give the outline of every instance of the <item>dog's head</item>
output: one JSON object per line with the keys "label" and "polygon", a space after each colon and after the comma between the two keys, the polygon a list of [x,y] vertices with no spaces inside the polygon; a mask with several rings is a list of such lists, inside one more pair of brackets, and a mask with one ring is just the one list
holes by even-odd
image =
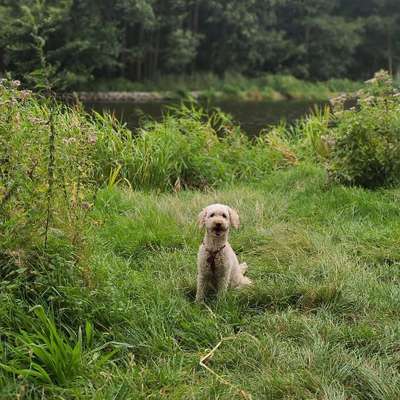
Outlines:
{"label": "dog's head", "polygon": [[208,233],[218,237],[227,234],[229,230],[230,226],[237,228],[239,227],[239,217],[236,211],[228,206],[220,204],[213,204],[203,209],[199,215],[198,221],[201,228],[205,227]]}

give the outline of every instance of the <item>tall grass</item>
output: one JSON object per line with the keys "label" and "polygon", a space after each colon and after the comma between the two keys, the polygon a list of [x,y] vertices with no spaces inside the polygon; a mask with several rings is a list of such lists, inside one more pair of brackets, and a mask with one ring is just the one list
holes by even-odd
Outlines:
{"label": "tall grass", "polygon": [[[57,329],[53,320],[48,318],[41,307],[36,307],[34,311],[39,321],[42,325],[40,328],[35,327],[33,332],[22,331],[22,333],[17,335],[15,339],[16,345],[14,349],[10,349],[12,364],[6,365],[0,363],[0,367],[9,372],[29,378],[33,378],[46,383],[54,383],[63,385],[72,380],[83,373],[82,338],[82,334],[80,330],[75,344],[71,345],[68,341]],[[92,341],[92,329],[90,324],[86,324],[87,342]],[[26,364],[25,369],[14,364]]]}
{"label": "tall grass", "polygon": [[229,117],[216,110],[210,115],[200,108],[183,105],[177,109],[170,110],[161,121],[149,121],[134,134],[124,128],[110,129],[104,128],[110,125],[109,116],[96,115],[96,123],[104,127],[98,136],[96,162],[107,177],[117,166],[119,178],[136,189],[179,190],[183,188],[204,188],[240,180],[252,180],[261,179],[273,169],[284,165],[287,160],[277,147],[271,146],[266,138],[260,138],[253,141],[241,132],[240,128],[234,125]]}
{"label": "tall grass", "polygon": [[71,386],[77,378],[88,375],[91,370],[101,369],[115,354],[118,348],[101,355],[102,347],[94,348],[94,329],[90,322],[86,322],[83,335],[80,327],[74,337],[74,344],[58,329],[53,319],[47,316],[42,306],[36,306],[32,309],[37,319],[37,323],[33,325],[30,331],[23,331],[10,336],[10,342],[6,344],[6,363],[0,363],[0,368],[13,375],[25,378],[29,381],[66,386]]}
{"label": "tall grass", "polygon": [[[92,321],[96,328],[92,345],[86,344],[86,333],[82,332],[81,361],[65,384],[61,384],[51,366],[28,349],[43,348],[58,360],[58,344],[51,352],[47,323],[36,322],[34,330],[22,329],[29,334],[28,346],[13,339],[13,334],[4,336],[0,363],[19,369],[29,369],[31,358],[49,374],[52,382],[44,384],[40,376],[25,377],[17,372],[0,370],[1,396],[6,399],[29,388],[32,397],[96,398],[163,396],[167,398],[240,398],[242,392],[257,398],[330,398],[337,396],[361,398],[397,398],[399,379],[396,370],[398,331],[398,274],[396,266],[400,260],[396,245],[398,225],[394,223],[400,212],[395,189],[379,192],[336,186],[326,187],[326,175],[319,167],[303,165],[275,172],[256,184],[237,184],[218,191],[205,193],[193,191],[168,194],[147,193],[113,187],[99,191],[91,216],[91,230],[87,233],[91,248],[85,287],[77,294],[72,288],[55,295],[52,304],[62,304],[54,319],[63,354],[70,354],[79,341],[79,327],[85,323],[71,323],[71,315],[76,314],[80,321]],[[228,203],[240,211],[243,228],[232,234],[231,243],[241,259],[248,262],[250,275],[256,284],[249,290],[231,293],[220,303],[211,299],[203,309],[194,305],[196,252],[202,236],[195,226],[196,215],[203,205],[217,201]],[[24,299],[12,303],[2,302],[2,321],[9,333],[26,324],[29,313],[19,313]],[[95,365],[96,355],[108,356],[108,349],[96,350],[96,341],[123,341],[129,345],[111,360]],[[199,365],[200,360],[225,338],[206,365],[227,383]],[[15,317],[17,325],[3,316],[7,313]],[[38,330],[46,339],[37,337]]]}

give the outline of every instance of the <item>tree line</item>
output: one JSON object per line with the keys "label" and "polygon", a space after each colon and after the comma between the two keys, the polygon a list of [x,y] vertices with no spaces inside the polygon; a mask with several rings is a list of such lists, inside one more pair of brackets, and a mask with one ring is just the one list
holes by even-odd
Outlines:
{"label": "tree line", "polygon": [[303,79],[322,80],[337,77],[364,79],[380,68],[384,68],[395,74],[400,70],[400,0],[135,0],[0,0],[0,75],[8,72],[29,84],[44,76],[53,80],[58,89],[82,88],[91,80],[122,77],[135,81],[152,80],[167,74],[185,74],[211,72],[221,76],[228,71],[237,71],[249,76],[257,76],[267,72],[290,74]]}

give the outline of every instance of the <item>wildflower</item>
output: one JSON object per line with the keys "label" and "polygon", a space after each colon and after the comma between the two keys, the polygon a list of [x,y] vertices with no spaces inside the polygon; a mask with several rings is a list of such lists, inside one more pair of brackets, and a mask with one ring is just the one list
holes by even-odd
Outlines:
{"label": "wildflower", "polygon": [[19,97],[21,100],[25,100],[26,99],[30,96],[32,92],[29,90],[23,90],[19,92]]}
{"label": "wildflower", "polygon": [[94,134],[90,134],[88,138],[88,143],[91,144],[96,144],[97,140],[97,136]]}
{"label": "wildflower", "polygon": [[366,81],[365,82],[365,83],[370,84],[377,84],[382,83],[386,85],[391,85],[393,81],[392,77],[391,76],[388,72],[384,70],[380,70],[374,74],[374,77]]}
{"label": "wildflower", "polygon": [[376,72],[374,76],[376,80],[381,81],[390,81],[392,80],[390,75],[387,71],[383,70],[379,70],[381,71]]}
{"label": "wildflower", "polygon": [[346,94],[342,94],[334,98],[331,98],[329,101],[334,113],[336,113],[343,110],[344,108],[345,103],[347,100],[347,96]]}
{"label": "wildflower", "polygon": [[68,138],[63,138],[63,140],[62,140],[64,144],[68,145],[76,142],[77,141],[76,138],[72,137]]}
{"label": "wildflower", "polygon": [[14,88],[18,88],[21,84],[22,83],[18,80],[12,80],[11,82],[11,86]]}

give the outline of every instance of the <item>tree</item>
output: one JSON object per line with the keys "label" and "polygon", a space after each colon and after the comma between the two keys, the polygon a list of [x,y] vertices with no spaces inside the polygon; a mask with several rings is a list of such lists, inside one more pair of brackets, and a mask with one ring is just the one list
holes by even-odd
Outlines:
{"label": "tree", "polygon": [[[118,54],[118,33],[112,24],[103,21],[103,17],[100,13],[101,9],[93,2],[91,11],[98,10],[88,14],[90,1],[85,1],[85,6],[71,0],[52,1],[48,0],[20,0],[14,3],[9,1],[3,8],[8,16],[2,29],[2,44],[7,62],[7,68],[13,71],[14,75],[29,85],[35,85],[45,77],[50,80],[55,88],[60,89],[77,86],[90,80],[92,73],[97,70],[104,72],[108,68],[116,66],[116,54]],[[103,27],[100,31],[98,25]]]}
{"label": "tree", "polygon": [[0,73],[7,71],[31,86],[46,72],[58,90],[85,87],[90,80],[123,77],[132,80],[156,79],[159,75],[174,73],[186,74],[196,71],[210,71],[222,76],[230,69],[251,76],[267,73],[284,73],[307,79],[318,80],[339,77],[366,78],[378,69],[386,68],[394,74],[400,70],[400,2],[396,0],[144,0],[0,0]]}

